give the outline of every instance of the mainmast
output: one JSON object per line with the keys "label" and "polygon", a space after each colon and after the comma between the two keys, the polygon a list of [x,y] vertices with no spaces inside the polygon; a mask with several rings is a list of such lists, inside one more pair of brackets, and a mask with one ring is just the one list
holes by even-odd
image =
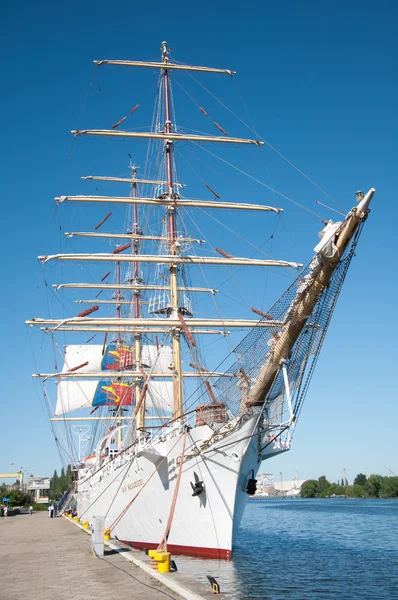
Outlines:
{"label": "mainmast", "polygon": [[[181,342],[179,329],[173,329],[172,338],[174,377],[174,418],[179,418],[182,414],[183,390],[181,354]],[[162,63],[167,66],[163,69],[164,89],[165,117],[165,134],[171,134],[171,128],[170,94],[169,73],[167,68],[169,51],[167,44],[164,40],[161,47],[162,57]],[[171,311],[170,318],[178,318],[179,308],[179,298],[177,280],[177,264],[170,264],[170,289]],[[167,221],[169,240],[169,255],[177,255],[177,249],[175,244],[176,232],[176,204],[171,202],[167,209]],[[166,174],[168,189],[168,196],[169,200],[174,200],[172,164],[172,155],[173,141],[169,138],[165,143]]]}

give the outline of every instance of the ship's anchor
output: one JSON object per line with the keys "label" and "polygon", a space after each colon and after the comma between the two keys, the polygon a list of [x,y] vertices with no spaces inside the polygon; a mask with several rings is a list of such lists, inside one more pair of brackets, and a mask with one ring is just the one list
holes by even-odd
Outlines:
{"label": "ship's anchor", "polygon": [[204,486],[203,481],[200,481],[198,476],[195,471],[194,474],[195,483],[190,482],[193,492],[192,496],[198,496],[203,493],[204,489]]}
{"label": "ship's anchor", "polygon": [[251,473],[251,477],[247,482],[246,493],[252,496],[253,495],[254,495],[256,491],[256,487],[257,481],[254,477],[254,470],[252,469]]}

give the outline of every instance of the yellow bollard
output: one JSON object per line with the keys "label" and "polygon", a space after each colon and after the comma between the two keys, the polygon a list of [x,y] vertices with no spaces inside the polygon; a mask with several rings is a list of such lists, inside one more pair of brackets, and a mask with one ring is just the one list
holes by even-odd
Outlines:
{"label": "yellow bollard", "polygon": [[89,525],[90,524],[86,521],[82,521],[82,523],[81,523],[84,529],[88,529]]}
{"label": "yellow bollard", "polygon": [[104,529],[104,541],[109,541],[110,539],[110,529]]}
{"label": "yellow bollard", "polygon": [[74,518],[73,516],[73,521],[77,523],[78,522],[78,518],[76,515]]}
{"label": "yellow bollard", "polygon": [[[171,556],[169,552],[160,551],[156,550],[149,550],[148,555],[155,561],[157,565],[157,569],[159,573],[166,573],[170,572],[170,556]],[[154,568],[156,566],[150,565]]]}

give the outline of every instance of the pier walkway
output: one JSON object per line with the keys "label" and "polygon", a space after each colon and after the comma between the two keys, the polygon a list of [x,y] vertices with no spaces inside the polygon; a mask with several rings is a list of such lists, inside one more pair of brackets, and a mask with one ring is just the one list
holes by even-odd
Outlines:
{"label": "pier walkway", "polygon": [[169,598],[178,600],[182,598],[139,568],[126,560],[116,552],[106,549],[104,559],[95,558],[91,552],[89,535],[63,518],[48,519],[47,512],[38,512],[31,516],[24,514],[0,519],[0,571],[1,575],[0,600],[117,600],[125,597],[131,600],[165,600]]}

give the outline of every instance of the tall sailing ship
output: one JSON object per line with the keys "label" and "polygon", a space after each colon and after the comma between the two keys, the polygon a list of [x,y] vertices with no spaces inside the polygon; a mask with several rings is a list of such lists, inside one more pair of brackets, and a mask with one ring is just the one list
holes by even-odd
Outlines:
{"label": "tall sailing ship", "polygon": [[[42,382],[47,400],[55,390],[56,402],[50,418],[58,444],[70,447],[77,470],[76,493],[78,518],[90,522],[95,515],[103,515],[111,535],[138,548],[167,548],[172,552],[207,557],[230,558],[248,497],[255,492],[257,472],[262,461],[289,450],[297,421],[327,329],[375,190],[357,193],[357,204],[340,222],[325,221],[312,260],[306,267],[283,259],[237,257],[218,247],[205,255],[202,251],[204,240],[194,237],[186,226],[191,209],[241,211],[279,215],[282,209],[259,204],[225,201],[205,182],[214,199],[195,200],[184,197],[184,186],[177,178],[176,147],[184,151],[188,144],[210,144],[262,146],[263,140],[230,137],[217,121],[218,136],[180,131],[176,124],[171,82],[183,72],[236,74],[230,70],[179,64],[172,60],[166,42],[161,43],[161,61],[97,60],[95,64],[149,68],[159,76],[153,126],[149,132],[121,130],[125,116],[109,130],[74,130],[73,136],[106,136],[146,140],[155,168],[141,177],[131,160],[128,178],[108,175],[86,176],[83,180],[129,185],[128,196],[59,196],[56,204],[92,203],[126,207],[125,227],[108,232],[112,210],[108,211],[92,231],[66,232],[67,239],[92,238],[113,248],[105,253],[69,253],[39,256],[41,263],[76,261],[85,272],[92,263],[111,265],[102,276],[87,283],[56,283],[54,291],[73,289],[94,295],[89,299],[78,297],[76,302],[90,307],[62,319],[34,318],[26,324],[38,327],[51,339],[56,356],[61,352],[64,364],[53,373],[36,373]],[[253,306],[254,319],[198,316],[196,297],[215,299],[217,289],[195,286],[190,272],[219,264],[230,269],[251,267],[299,270],[287,289],[267,312]],[[217,355],[201,342],[245,329],[249,331],[237,343],[235,334],[230,352],[218,367],[208,367],[207,355],[214,364]],[[76,341],[59,347],[59,333],[67,339]],[[198,105],[203,116],[211,118],[208,111]],[[109,311],[109,316],[96,316],[96,312]]]}

